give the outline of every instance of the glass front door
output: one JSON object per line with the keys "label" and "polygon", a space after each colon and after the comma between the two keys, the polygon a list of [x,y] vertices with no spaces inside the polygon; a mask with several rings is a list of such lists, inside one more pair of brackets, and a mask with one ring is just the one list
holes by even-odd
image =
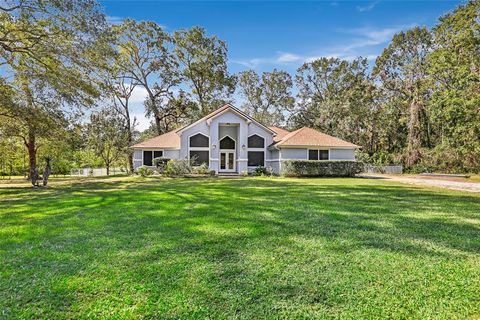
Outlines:
{"label": "glass front door", "polygon": [[225,172],[234,172],[235,170],[235,152],[233,151],[221,151],[220,154],[220,171]]}

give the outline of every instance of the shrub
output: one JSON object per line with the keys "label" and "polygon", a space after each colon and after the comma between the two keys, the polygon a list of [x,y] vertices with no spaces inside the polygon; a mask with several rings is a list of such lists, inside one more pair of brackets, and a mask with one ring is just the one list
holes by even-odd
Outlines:
{"label": "shrub", "polygon": [[198,174],[204,174],[202,175],[210,174],[210,170],[209,166],[205,163],[200,164],[202,165],[193,168],[193,173]]}
{"label": "shrub", "polygon": [[273,169],[270,167],[257,166],[252,172],[252,175],[255,176],[269,176],[273,174]]}
{"label": "shrub", "polygon": [[167,166],[167,164],[170,159],[168,158],[161,157],[157,157],[152,160],[153,163],[156,167],[158,172],[160,173],[164,173]]}
{"label": "shrub", "polygon": [[358,161],[329,161],[307,160],[287,160],[282,162],[282,175],[294,177],[296,176],[317,177],[351,177],[363,171],[363,163]]}
{"label": "shrub", "polygon": [[267,172],[266,168],[262,166],[259,166],[254,169],[253,168],[252,175],[255,176],[261,176],[266,174]]}
{"label": "shrub", "polygon": [[137,173],[141,175],[143,177],[149,176],[153,174],[154,172],[149,167],[145,166],[141,166],[137,169]]}
{"label": "shrub", "polygon": [[165,169],[164,174],[168,176],[179,176],[191,173],[192,171],[193,170],[189,160],[185,160],[171,159],[172,160],[168,161]]}

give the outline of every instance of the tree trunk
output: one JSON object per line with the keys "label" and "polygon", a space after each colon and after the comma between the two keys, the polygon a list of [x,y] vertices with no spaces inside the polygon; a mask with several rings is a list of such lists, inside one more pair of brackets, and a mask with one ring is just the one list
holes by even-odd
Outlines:
{"label": "tree trunk", "polygon": [[108,164],[106,164],[106,171],[108,177],[110,174],[110,165]]}
{"label": "tree trunk", "polygon": [[43,175],[43,186],[46,187],[48,183],[49,176],[51,172],[50,158],[48,157],[45,158],[46,164]]}
{"label": "tree trunk", "polygon": [[420,133],[421,133],[419,112],[420,114],[420,106],[417,101],[413,100],[410,105],[410,116],[409,120],[408,133],[407,156],[405,163],[407,167],[411,167],[417,163],[421,156],[420,154],[421,140]]}
{"label": "tree trunk", "polygon": [[130,122],[130,117],[127,108],[127,119],[128,123],[127,128],[127,134],[128,146],[129,146],[127,153],[129,169],[128,169],[130,173],[133,173],[134,169],[133,164],[133,151],[130,147],[131,147],[133,143],[133,139],[132,134]]}
{"label": "tree trunk", "polygon": [[36,160],[36,151],[37,153],[36,144],[36,138],[34,129],[31,127],[29,127],[28,132],[28,139],[25,144],[28,150],[29,162],[29,179],[31,179],[33,184],[35,185],[33,179],[35,175],[37,165]]}

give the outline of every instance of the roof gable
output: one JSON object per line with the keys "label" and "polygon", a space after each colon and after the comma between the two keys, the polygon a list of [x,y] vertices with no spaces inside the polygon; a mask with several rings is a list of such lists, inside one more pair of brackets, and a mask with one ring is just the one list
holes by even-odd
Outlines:
{"label": "roof gable", "polygon": [[239,109],[230,104],[226,104],[221,107],[217,109],[198,120],[189,125],[177,130],[177,132],[180,136],[183,131],[184,131],[203,121],[208,121],[223,114],[228,111],[231,111],[242,117],[247,120],[253,122],[259,126],[272,133],[275,134],[275,131],[264,125],[259,122],[245,113]]}

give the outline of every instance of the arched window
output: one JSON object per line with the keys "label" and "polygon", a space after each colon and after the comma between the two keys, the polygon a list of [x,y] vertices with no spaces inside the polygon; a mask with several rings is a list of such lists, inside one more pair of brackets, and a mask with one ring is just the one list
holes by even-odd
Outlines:
{"label": "arched window", "polygon": [[255,134],[249,137],[248,138],[248,148],[264,148],[265,144],[264,138],[263,138],[258,135]]}
{"label": "arched window", "polygon": [[209,138],[206,136],[200,133],[190,137],[190,147],[195,147],[193,148],[202,147],[209,147]]}
{"label": "arched window", "polygon": [[235,141],[231,138],[229,136],[225,136],[224,138],[220,140],[220,149],[235,149]]}

